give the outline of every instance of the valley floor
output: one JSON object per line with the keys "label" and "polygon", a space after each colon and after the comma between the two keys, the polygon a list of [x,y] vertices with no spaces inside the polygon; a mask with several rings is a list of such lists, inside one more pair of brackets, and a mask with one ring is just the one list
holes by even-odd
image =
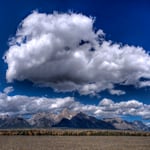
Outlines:
{"label": "valley floor", "polygon": [[0,136],[0,150],[149,150],[150,146],[150,137],[130,136]]}

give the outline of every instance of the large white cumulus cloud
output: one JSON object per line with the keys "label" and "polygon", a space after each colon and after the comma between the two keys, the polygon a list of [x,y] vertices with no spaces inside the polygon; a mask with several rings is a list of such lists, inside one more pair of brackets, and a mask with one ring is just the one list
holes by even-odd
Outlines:
{"label": "large white cumulus cloud", "polygon": [[8,66],[6,77],[9,83],[16,79],[21,81],[26,79],[32,81],[33,83],[40,84],[44,86],[49,86],[58,91],[70,91],[77,90],[82,94],[95,94],[105,89],[109,90],[111,94],[124,94],[124,92],[119,90],[114,90],[114,84],[135,85],[133,86],[139,87],[150,86],[149,81],[141,81],[140,78],[150,78],[150,55],[142,48],[133,46],[116,44],[104,39],[104,34],[102,30],[94,31],[94,19],[81,14],[71,13],[58,14],[60,13],[49,14],[34,12],[23,20],[17,30],[16,35],[10,42],[10,46],[4,57],[4,59]]}

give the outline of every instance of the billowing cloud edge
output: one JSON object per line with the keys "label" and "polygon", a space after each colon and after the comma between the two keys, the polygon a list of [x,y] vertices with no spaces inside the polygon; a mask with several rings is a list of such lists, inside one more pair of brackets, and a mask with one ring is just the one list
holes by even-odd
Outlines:
{"label": "billowing cloud edge", "polygon": [[111,41],[107,41],[104,37],[105,33],[100,29],[96,31],[94,27],[94,23],[95,19],[82,14],[72,13],[58,13],[56,12],[52,14],[40,13],[35,11],[22,20],[15,35],[10,41],[8,50],[3,58],[8,65],[6,76],[8,82],[12,82],[16,80],[22,81],[27,79],[38,85],[47,86],[51,87],[56,91],[60,92],[77,90],[81,95],[94,95],[104,90],[108,90],[112,94],[118,95],[125,94],[125,92],[114,88],[114,84],[125,85],[132,85],[140,88],[145,87],[150,85],[150,81],[142,81],[139,79],[143,78],[150,79],[150,56],[142,47],[138,47],[118,44]]}

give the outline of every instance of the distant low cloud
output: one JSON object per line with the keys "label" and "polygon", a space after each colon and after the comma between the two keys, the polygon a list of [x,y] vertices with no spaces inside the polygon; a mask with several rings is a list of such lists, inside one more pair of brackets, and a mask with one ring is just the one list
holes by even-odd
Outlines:
{"label": "distant low cloud", "polygon": [[72,103],[75,104],[74,98],[70,97],[60,98],[54,98],[36,97],[30,97],[22,95],[9,96],[5,93],[0,93],[0,115],[7,114],[11,115],[18,114],[18,115],[32,113],[47,111],[51,111],[55,113],[67,107],[72,107]]}
{"label": "distant low cloud", "polygon": [[12,38],[10,42],[9,48],[4,57],[4,59],[8,66],[6,77],[8,82],[12,82],[14,80],[22,81],[26,79],[32,81],[33,83],[51,87],[57,91],[72,91],[77,90],[80,94],[85,95],[89,94],[94,95],[104,90],[108,90],[112,94],[120,95],[125,94],[124,91],[116,90],[114,87],[115,84],[126,85],[132,85],[138,87],[143,87],[150,86],[150,81],[141,81],[141,78],[150,79],[150,55],[143,49],[144,48],[126,45],[123,46],[117,43],[113,43],[112,41],[106,41],[104,38],[104,33],[101,29],[96,31],[94,27],[94,19],[83,14],[69,13],[61,13],[63,14],[56,13],[50,14],[34,12],[23,20],[19,26],[15,37]]}
{"label": "distant low cloud", "polygon": [[62,111],[65,107],[75,112],[83,112],[96,117],[103,117],[101,118],[110,117],[120,117],[128,115],[133,116],[139,116],[143,118],[144,119],[150,120],[150,105],[144,104],[143,103],[136,100],[133,100],[118,102],[117,103],[111,100],[106,98],[101,100],[98,105],[87,104],[83,104],[77,101],[72,97],[58,98],[35,97],[24,96],[22,95],[9,96],[5,93],[0,93],[0,115],[6,115],[6,114],[10,115],[33,114],[39,112],[44,112],[48,111],[53,113],[57,113]]}
{"label": "distant low cloud", "polygon": [[2,91],[6,94],[8,94],[14,91],[14,88],[11,86],[7,87]]}
{"label": "distant low cloud", "polygon": [[125,91],[119,90],[110,89],[110,91],[109,89],[110,94],[115,95],[124,95],[125,93]]}

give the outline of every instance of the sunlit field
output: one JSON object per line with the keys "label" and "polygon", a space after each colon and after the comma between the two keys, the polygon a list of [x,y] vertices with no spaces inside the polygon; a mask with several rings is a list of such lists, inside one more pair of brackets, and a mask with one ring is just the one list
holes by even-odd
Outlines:
{"label": "sunlit field", "polygon": [[0,150],[149,150],[150,148],[150,137],[136,136],[0,136]]}

